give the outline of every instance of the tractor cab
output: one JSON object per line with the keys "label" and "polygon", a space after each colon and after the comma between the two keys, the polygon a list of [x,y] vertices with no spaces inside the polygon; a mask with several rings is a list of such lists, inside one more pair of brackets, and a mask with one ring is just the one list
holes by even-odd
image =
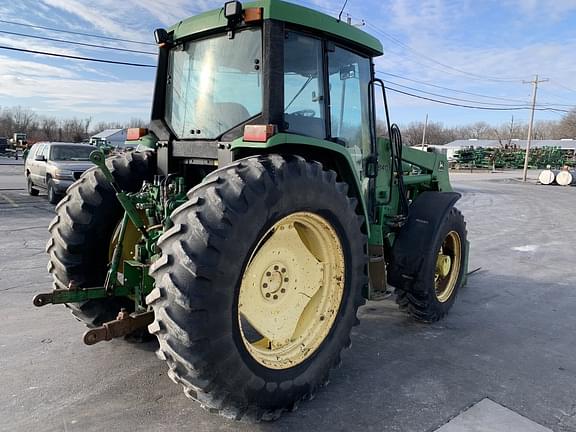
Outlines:
{"label": "tractor cab", "polygon": [[[238,157],[230,154],[239,143],[266,142],[275,136],[276,143],[305,145],[310,142],[336,143],[351,161],[358,177],[363,178],[366,158],[374,152],[375,128],[371,97],[371,83],[374,75],[372,57],[383,54],[380,41],[351,25],[307,8],[277,0],[264,0],[243,5],[235,1],[226,3],[222,9],[187,19],[167,30],[156,30],[156,39],[161,48],[151,129],[166,145],[165,161],[187,165],[221,166]],[[167,172],[174,171],[174,166],[166,166]]]}

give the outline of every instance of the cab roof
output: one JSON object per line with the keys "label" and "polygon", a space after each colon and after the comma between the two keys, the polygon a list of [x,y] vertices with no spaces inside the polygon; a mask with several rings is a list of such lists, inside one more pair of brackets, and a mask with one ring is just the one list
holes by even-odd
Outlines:
{"label": "cab roof", "polygon": [[[263,8],[263,20],[270,19],[280,21],[308,28],[314,32],[322,32],[353,43],[364,48],[374,56],[382,55],[383,47],[378,39],[354,26],[330,16],[306,7],[279,0],[259,0],[243,4],[243,9],[256,8]],[[222,8],[210,11],[181,21],[169,29],[173,34],[173,39],[177,41],[195,34],[202,33],[227,27],[228,22],[224,15],[224,1]]]}

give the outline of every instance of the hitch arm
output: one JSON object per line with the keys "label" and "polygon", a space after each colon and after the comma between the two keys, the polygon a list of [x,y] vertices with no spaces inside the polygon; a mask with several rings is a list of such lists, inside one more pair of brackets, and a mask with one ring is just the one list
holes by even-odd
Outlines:
{"label": "hitch arm", "polygon": [[[66,289],[55,289],[48,293],[37,294],[33,299],[33,304],[37,307],[41,307],[50,304],[76,303],[92,299],[106,298],[110,295],[104,287],[84,288],[74,288],[72,282],[70,288]],[[131,290],[121,285],[114,286],[113,296],[127,296],[131,294]]]}
{"label": "hitch arm", "polygon": [[102,326],[88,330],[84,333],[83,340],[86,345],[91,345],[103,341],[109,341],[114,338],[125,336],[141,328],[145,328],[154,321],[154,312],[151,311],[139,314],[129,314],[123,308],[118,315],[117,319],[103,324]]}

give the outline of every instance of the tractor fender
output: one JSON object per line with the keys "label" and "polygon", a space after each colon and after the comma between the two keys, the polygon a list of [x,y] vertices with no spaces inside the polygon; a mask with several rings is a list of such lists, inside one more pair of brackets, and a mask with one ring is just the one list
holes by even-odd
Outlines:
{"label": "tractor fender", "polygon": [[427,191],[420,194],[412,203],[409,208],[409,217],[398,233],[393,246],[388,275],[388,284],[408,292],[414,292],[416,287],[420,285],[416,283],[419,277],[422,277],[421,271],[426,253],[434,244],[442,224],[458,199],[462,196],[455,192],[447,192]]}

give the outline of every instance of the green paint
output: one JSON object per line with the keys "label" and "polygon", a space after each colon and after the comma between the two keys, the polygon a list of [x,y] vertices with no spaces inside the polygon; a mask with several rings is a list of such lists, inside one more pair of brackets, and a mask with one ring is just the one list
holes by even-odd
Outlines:
{"label": "green paint", "polygon": [[136,147],[143,147],[154,150],[156,147],[158,140],[158,138],[151,132],[143,136],[137,140],[125,141],[125,146]]}
{"label": "green paint", "polygon": [[[383,47],[379,40],[354,26],[342,21],[338,22],[336,18],[302,6],[278,0],[262,0],[243,4],[244,9],[251,8],[263,8],[263,19],[272,19],[307,27],[314,32],[323,32],[345,40],[351,41],[365,47],[376,56],[383,54]],[[168,30],[174,32],[173,37],[175,41],[200,33],[220,29],[224,30],[227,25],[227,20],[224,16],[223,8],[225,1],[222,1],[222,8],[210,11],[181,21]]]}

